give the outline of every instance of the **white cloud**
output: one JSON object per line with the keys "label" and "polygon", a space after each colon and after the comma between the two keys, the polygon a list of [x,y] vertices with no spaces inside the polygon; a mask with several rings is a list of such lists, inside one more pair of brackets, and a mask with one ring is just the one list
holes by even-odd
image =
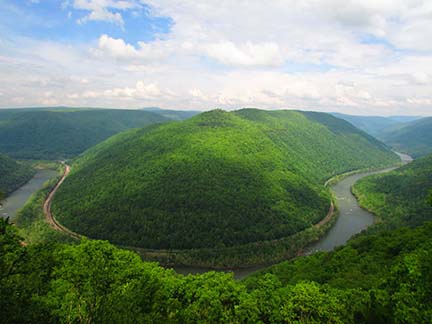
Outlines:
{"label": "white cloud", "polygon": [[[74,0],[71,6],[75,9],[87,11],[89,13],[84,16],[78,19],[76,23],[83,24],[89,21],[105,21],[124,27],[124,21],[122,15],[119,11],[132,10],[140,7],[141,6],[138,2],[131,0]],[[70,3],[66,2],[64,3],[64,7]]]}
{"label": "white cloud", "polygon": [[237,45],[229,41],[223,41],[216,43],[212,43],[204,46],[204,50],[209,57],[214,59],[221,63],[236,66],[277,66],[283,64],[283,59],[278,44],[274,42],[269,42],[257,44],[249,42]]}
{"label": "white cloud", "polygon": [[[1,88],[0,106],[19,105],[14,98],[21,98],[20,105],[40,104],[48,99],[64,104],[81,106],[136,107],[151,105],[173,108],[208,109],[219,106],[228,109],[249,106],[268,108],[294,108],[367,114],[432,114],[430,94],[432,82],[432,44],[429,40],[432,27],[432,2],[424,0],[301,0],[276,0],[264,3],[259,0],[220,1],[170,0],[73,0],[63,9],[73,11],[73,18],[81,17],[83,23],[92,19],[103,20],[125,27],[124,36],[115,36],[105,32],[92,42],[74,45],[36,40],[2,38],[0,45],[0,82]],[[125,12],[133,13],[148,4],[151,15],[171,17],[173,23],[169,32],[163,35],[155,34],[154,40],[133,43],[129,40]],[[53,95],[47,98],[43,95],[47,91]]]}
{"label": "white cloud", "polygon": [[142,81],[138,81],[134,87],[117,88],[106,90],[103,93],[104,96],[111,97],[119,97],[139,99],[156,99],[161,96],[167,94],[168,92],[163,93],[161,89],[159,89],[158,85],[154,83],[147,84]]}
{"label": "white cloud", "polygon": [[164,42],[157,42],[150,44],[143,42],[139,42],[137,47],[127,43],[122,39],[118,39],[112,38],[107,35],[102,35],[98,41],[98,48],[90,50],[95,56],[104,57],[109,57],[128,61],[147,60],[149,61],[160,60],[166,57],[170,53],[169,45]]}

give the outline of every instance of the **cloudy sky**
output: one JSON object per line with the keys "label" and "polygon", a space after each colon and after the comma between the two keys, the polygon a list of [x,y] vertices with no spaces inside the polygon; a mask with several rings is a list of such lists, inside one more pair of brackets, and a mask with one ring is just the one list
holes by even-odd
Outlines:
{"label": "cloudy sky", "polygon": [[59,105],[134,108],[149,106],[177,109],[198,109],[256,107],[268,109],[291,108],[368,115],[432,115],[432,1],[426,0],[199,0],[0,0],[0,107],[41,106]]}

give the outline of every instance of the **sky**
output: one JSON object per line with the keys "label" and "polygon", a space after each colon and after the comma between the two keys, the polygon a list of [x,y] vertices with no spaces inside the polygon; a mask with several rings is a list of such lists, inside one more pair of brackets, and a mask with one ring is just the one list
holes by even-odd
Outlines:
{"label": "sky", "polygon": [[0,0],[0,107],[57,106],[129,108],[154,107],[202,110],[221,108],[228,110],[249,107],[268,109],[298,109],[366,115],[432,115],[432,0],[226,0],[14,0]]}

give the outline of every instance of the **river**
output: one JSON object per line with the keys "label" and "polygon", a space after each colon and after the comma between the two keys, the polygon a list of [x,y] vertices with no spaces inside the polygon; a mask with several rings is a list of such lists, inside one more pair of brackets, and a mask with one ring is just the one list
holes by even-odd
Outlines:
{"label": "river", "polygon": [[[360,173],[349,176],[331,186],[331,189],[336,197],[336,202],[339,212],[338,218],[326,234],[317,242],[311,245],[307,250],[306,254],[310,254],[319,251],[330,251],[339,246],[344,244],[354,235],[359,233],[374,223],[375,218],[374,215],[363,209],[359,205],[356,199],[351,192],[351,188],[355,182],[369,175],[388,172],[398,167],[394,167],[377,171]],[[174,267],[175,271],[182,274],[201,273],[211,270],[210,269],[190,267]],[[259,267],[232,270],[236,279],[241,279],[245,277],[249,274],[263,268],[263,266]],[[404,164],[411,162],[412,158],[408,155],[396,152]]]}
{"label": "river", "polygon": [[58,176],[58,172],[53,170],[44,169],[42,170],[38,170],[34,177],[30,180],[24,185],[9,195],[2,203],[4,205],[0,209],[0,216],[4,218],[9,217],[12,219],[14,218],[18,210],[22,208],[26,203],[32,194],[41,189],[44,183],[49,180],[57,176]]}
{"label": "river", "polygon": [[[374,216],[359,206],[357,201],[351,192],[351,188],[354,183],[360,179],[369,175],[374,174],[388,172],[397,168],[389,168],[380,171],[359,173],[349,176],[330,187],[336,197],[336,202],[339,209],[339,215],[335,223],[327,233],[317,242],[309,247],[307,253],[312,253],[318,251],[331,251],[336,247],[344,244],[354,235],[360,232],[374,223]],[[57,171],[51,170],[39,170],[33,178],[26,184],[11,194],[6,200],[0,208],[0,215],[3,217],[9,217],[13,219],[19,209],[23,207],[32,194],[42,188],[43,184],[48,180],[58,175]],[[207,272],[212,269],[190,267],[174,267],[175,271],[182,274],[191,274]],[[240,279],[255,271],[263,268],[263,266],[250,268],[232,270],[235,278]],[[412,158],[405,154],[397,153],[405,164],[411,162]]]}
{"label": "river", "polygon": [[[394,167],[378,171],[361,173],[350,176],[331,186],[332,191],[336,197],[336,201],[339,211],[339,215],[335,223],[321,239],[310,247],[309,248],[307,253],[312,253],[316,251],[330,251],[339,246],[344,244],[354,235],[359,233],[374,223],[375,219],[374,215],[363,209],[359,205],[357,200],[351,192],[351,187],[360,179],[373,174],[384,173],[397,169]],[[399,156],[404,164],[411,162],[412,158],[408,155],[396,152]]]}

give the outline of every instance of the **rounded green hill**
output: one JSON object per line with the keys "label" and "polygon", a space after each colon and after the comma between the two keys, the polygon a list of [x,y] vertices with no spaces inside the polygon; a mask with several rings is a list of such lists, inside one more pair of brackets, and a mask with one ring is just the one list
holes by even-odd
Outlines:
{"label": "rounded green hill", "polygon": [[398,158],[379,142],[345,122],[326,114],[291,111],[267,112],[250,108],[230,113],[219,110],[203,113],[183,122],[175,122],[126,132],[113,137],[88,151],[74,162],[71,173],[56,195],[53,205],[54,215],[68,228],[93,238],[108,239],[117,244],[149,248],[168,249],[183,249],[240,245],[247,243],[282,238],[302,230],[318,222],[327,214],[330,202],[329,191],[322,186],[325,180],[335,174],[358,168],[393,164]]}

